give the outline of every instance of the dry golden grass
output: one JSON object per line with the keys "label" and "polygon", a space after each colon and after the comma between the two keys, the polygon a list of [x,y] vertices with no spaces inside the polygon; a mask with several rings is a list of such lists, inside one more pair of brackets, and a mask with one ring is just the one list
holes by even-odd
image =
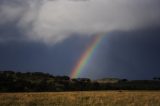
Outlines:
{"label": "dry golden grass", "polygon": [[94,92],[67,92],[47,93],[0,93],[0,106],[160,106],[160,91],[131,91],[125,91],[121,92],[115,91],[96,91]]}

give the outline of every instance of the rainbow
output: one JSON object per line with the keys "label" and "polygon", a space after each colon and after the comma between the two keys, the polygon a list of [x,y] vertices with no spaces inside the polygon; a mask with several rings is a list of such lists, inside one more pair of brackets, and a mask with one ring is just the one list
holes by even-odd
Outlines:
{"label": "rainbow", "polygon": [[91,43],[87,49],[82,55],[78,61],[76,65],[71,72],[70,77],[71,78],[77,78],[84,69],[87,63],[89,63],[89,62],[94,54],[94,53],[98,47],[98,46],[100,43],[103,35],[101,34],[97,35],[96,35]]}

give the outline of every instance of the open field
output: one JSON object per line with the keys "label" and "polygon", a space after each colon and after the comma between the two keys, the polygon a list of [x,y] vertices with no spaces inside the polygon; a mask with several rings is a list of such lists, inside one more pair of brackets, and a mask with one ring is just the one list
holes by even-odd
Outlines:
{"label": "open field", "polygon": [[45,93],[0,93],[0,106],[160,106],[160,91],[116,91],[97,91],[93,92],[65,92]]}

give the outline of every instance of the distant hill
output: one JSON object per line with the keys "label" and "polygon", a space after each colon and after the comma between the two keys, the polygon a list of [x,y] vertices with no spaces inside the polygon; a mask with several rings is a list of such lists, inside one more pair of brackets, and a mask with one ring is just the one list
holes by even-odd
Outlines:
{"label": "distant hill", "polygon": [[102,79],[95,80],[96,82],[101,83],[116,83],[120,81],[121,80],[123,79],[117,78],[104,78]]}

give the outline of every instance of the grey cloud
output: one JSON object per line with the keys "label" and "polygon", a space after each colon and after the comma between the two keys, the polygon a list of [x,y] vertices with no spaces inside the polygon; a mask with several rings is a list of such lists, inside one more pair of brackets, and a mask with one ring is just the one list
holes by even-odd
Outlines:
{"label": "grey cloud", "polygon": [[[91,0],[87,2],[74,2],[74,0],[54,0],[55,2],[51,0],[19,0],[7,1],[2,0],[0,6],[0,27],[4,27],[5,24],[15,23],[15,27],[21,32],[21,36],[26,37],[28,40],[39,41],[47,43],[56,43],[62,41],[67,38],[73,35],[73,33],[80,33],[80,35],[91,35],[95,33],[108,32],[118,30],[125,31],[137,29],[146,27],[151,26],[160,26],[160,11],[159,13],[160,7],[160,0]],[[1,41],[6,39],[1,37]],[[10,35],[13,36],[15,35]]]}

